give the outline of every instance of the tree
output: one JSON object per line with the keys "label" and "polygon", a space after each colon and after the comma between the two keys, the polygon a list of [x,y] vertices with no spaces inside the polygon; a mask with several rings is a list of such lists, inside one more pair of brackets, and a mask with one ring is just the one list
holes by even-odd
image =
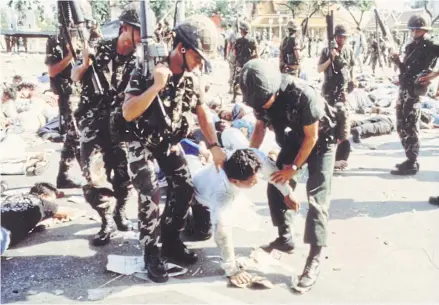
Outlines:
{"label": "tree", "polygon": [[37,17],[41,22],[44,18],[44,5],[39,1],[41,0],[9,0],[8,4],[7,2],[8,7],[9,7],[18,12],[18,23],[21,23],[26,17],[26,12],[33,11],[37,13]]}
{"label": "tree", "polygon": [[293,19],[294,18],[296,18],[296,13],[300,11],[307,3],[310,3],[314,1],[298,0],[288,0],[287,3],[276,3],[279,5],[285,6],[291,10]]}
{"label": "tree", "polygon": [[160,20],[165,14],[175,3],[174,1],[164,0],[156,0],[154,1],[150,1],[150,6],[151,8],[154,12],[157,20]]}
{"label": "tree", "polygon": [[[364,13],[371,10],[371,9],[373,5],[375,3],[369,0],[350,0],[346,1],[342,0],[343,1],[339,1],[339,2],[350,14],[354,20],[358,27],[360,27],[362,22]],[[360,16],[358,20],[353,13],[356,10],[360,11]]]}
{"label": "tree", "polygon": [[94,19],[100,24],[104,23],[110,20],[111,16],[110,11],[110,4],[108,0],[92,0],[90,1],[92,13],[93,19]]}

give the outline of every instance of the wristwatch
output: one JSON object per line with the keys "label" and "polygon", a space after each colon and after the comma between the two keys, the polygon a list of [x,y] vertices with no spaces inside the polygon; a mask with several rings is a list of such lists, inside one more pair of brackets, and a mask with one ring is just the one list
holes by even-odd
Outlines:
{"label": "wristwatch", "polygon": [[292,166],[292,170],[297,171],[299,169],[297,165],[293,164]]}
{"label": "wristwatch", "polygon": [[220,145],[216,142],[212,144],[208,144],[207,147],[209,150],[213,148],[214,147],[220,147]]}

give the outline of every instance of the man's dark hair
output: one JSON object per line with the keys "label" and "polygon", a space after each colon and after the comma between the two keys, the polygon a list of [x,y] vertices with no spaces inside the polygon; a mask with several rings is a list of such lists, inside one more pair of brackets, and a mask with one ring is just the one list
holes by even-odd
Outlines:
{"label": "man's dark hair", "polygon": [[16,90],[12,87],[8,87],[4,89],[3,94],[5,97],[6,95],[9,100],[15,100],[16,98]]}
{"label": "man's dark hair", "polygon": [[29,194],[36,195],[36,196],[45,195],[51,195],[53,192],[56,196],[57,190],[57,188],[53,185],[50,183],[43,182],[39,183],[36,183],[30,190]]}
{"label": "man's dark hair", "polygon": [[235,179],[239,181],[244,181],[249,179],[259,171],[261,167],[261,163],[259,159],[253,150],[249,149],[240,149],[235,151],[231,157],[224,163],[224,170],[226,174],[229,179]]}
{"label": "man's dark hair", "polygon": [[216,131],[222,132],[222,130],[223,132],[225,128],[226,130],[228,123],[227,125],[228,121],[224,120],[223,121],[222,119],[214,123]]}
{"label": "man's dark hair", "polygon": [[35,90],[35,84],[28,82],[24,82],[20,83],[17,87],[17,91],[19,91],[23,89]]}

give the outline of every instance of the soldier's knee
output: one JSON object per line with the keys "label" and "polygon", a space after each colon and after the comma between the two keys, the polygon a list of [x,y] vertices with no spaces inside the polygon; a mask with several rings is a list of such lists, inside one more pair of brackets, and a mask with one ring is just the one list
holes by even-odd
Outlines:
{"label": "soldier's knee", "polygon": [[98,210],[103,210],[110,209],[114,208],[115,204],[114,194],[113,191],[107,188],[99,188],[89,185],[85,185],[83,188],[84,196],[87,202],[91,205],[93,209]]}
{"label": "soldier's knee", "polygon": [[158,190],[158,184],[154,170],[154,169],[149,166],[146,166],[135,173],[131,176],[132,183],[135,189],[144,194],[151,194],[155,193],[156,190]]}

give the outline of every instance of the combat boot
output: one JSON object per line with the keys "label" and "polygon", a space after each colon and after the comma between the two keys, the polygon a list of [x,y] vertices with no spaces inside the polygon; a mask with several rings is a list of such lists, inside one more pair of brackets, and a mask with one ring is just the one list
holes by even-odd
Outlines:
{"label": "combat boot", "polygon": [[100,210],[99,213],[100,217],[101,215],[102,222],[101,229],[95,236],[93,240],[93,244],[96,246],[103,246],[109,243],[110,239],[113,234],[117,229],[115,224],[114,222],[113,215],[106,209],[104,210]]}
{"label": "combat boot", "polygon": [[360,128],[358,127],[356,127],[351,129],[351,133],[353,137],[352,139],[354,143],[361,143],[361,139]]}
{"label": "combat boot", "polygon": [[68,172],[69,170],[69,166],[65,163],[67,162],[60,162],[59,170],[57,178],[56,183],[58,189],[69,189],[80,188],[82,187],[80,183],[69,176]]}
{"label": "combat boot", "polygon": [[145,247],[144,261],[145,265],[145,269],[147,270],[149,279],[150,279],[154,282],[159,283],[167,282],[169,278],[168,274],[165,268],[165,266],[160,256],[159,250],[157,246],[150,247]]}
{"label": "combat boot", "polygon": [[189,265],[193,264],[197,262],[198,258],[197,254],[187,249],[187,248],[181,240],[179,236],[179,231],[170,233],[168,232],[164,234],[162,232],[162,250],[161,252],[163,257],[167,258],[177,264],[185,265]]}
{"label": "combat boot", "polygon": [[418,162],[408,161],[406,162],[401,164],[396,170],[392,170],[391,173],[393,175],[406,176],[410,175],[414,175],[418,172],[420,167]]}
{"label": "combat boot", "polygon": [[438,205],[439,207],[439,197],[430,197],[429,199],[429,203],[434,205]]}
{"label": "combat boot", "polygon": [[316,283],[320,273],[320,260],[318,255],[316,256],[310,255],[307,259],[305,267],[303,272],[299,279],[298,285],[297,286],[293,288],[296,292],[303,293],[310,290],[315,284]]}
{"label": "combat boot", "polygon": [[282,225],[284,226],[278,226],[278,233],[279,237],[277,238],[272,242],[267,245],[261,247],[264,251],[269,252],[270,252],[274,249],[275,249],[279,251],[287,253],[292,253],[293,249],[294,251],[295,245],[293,239],[293,234],[292,234],[290,226],[286,225]]}
{"label": "combat boot", "polygon": [[126,210],[127,200],[123,199],[118,199],[116,202],[116,206],[114,216],[114,220],[118,230],[121,231],[129,231],[133,230],[133,225],[126,215]]}
{"label": "combat boot", "polygon": [[407,163],[411,163],[410,162],[408,159],[404,161],[404,162],[396,164],[395,167],[398,169],[405,167],[407,164]]}

